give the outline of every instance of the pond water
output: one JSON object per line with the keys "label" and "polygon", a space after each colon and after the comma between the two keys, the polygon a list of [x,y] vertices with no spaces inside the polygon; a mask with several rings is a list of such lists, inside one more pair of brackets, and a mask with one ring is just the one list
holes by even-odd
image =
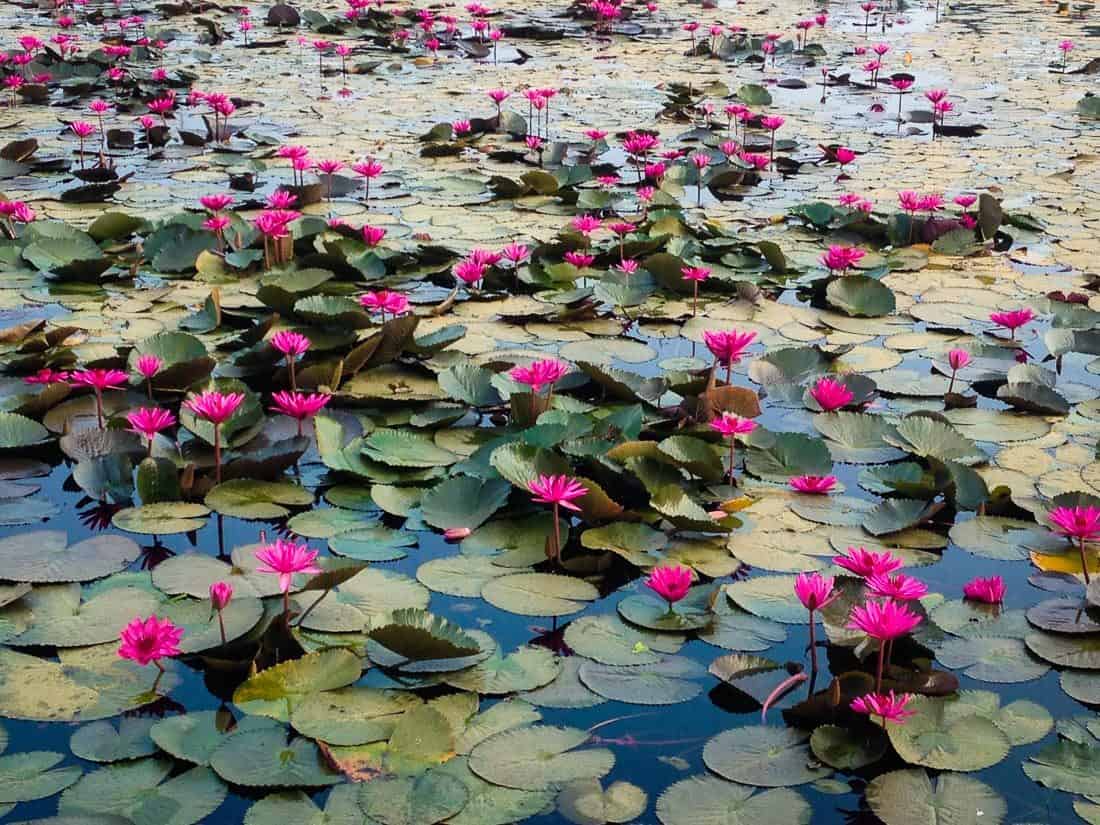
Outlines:
{"label": "pond water", "polygon": [[[0,184],[0,822],[96,825],[295,822],[393,825],[640,822],[667,825],[1100,823],[1100,592],[1085,582],[1100,572],[1100,279],[1100,147],[1095,10],[1083,3],[719,2],[458,5],[312,2],[290,7],[134,2],[6,6]],[[894,601],[835,560],[856,546],[894,555],[919,598]],[[179,647],[143,661],[120,657],[120,633],[152,615],[183,628]],[[919,621],[884,648],[851,622],[865,603],[913,613]],[[282,588],[255,557],[283,541],[319,554]],[[826,576],[830,602],[809,615],[795,592],[796,574]],[[904,704],[896,719],[857,712],[852,701],[890,692]],[[174,416],[148,446],[131,414],[156,407]],[[753,333],[726,369],[708,332]],[[994,576],[1005,586],[1003,600],[964,599],[964,584]],[[665,609],[658,580],[670,568],[692,581]],[[546,476],[581,485],[551,516]],[[234,597],[218,614],[209,587],[230,581]],[[216,425],[207,391],[238,404]],[[825,480],[822,494],[795,491],[797,478]],[[722,425],[751,428],[730,449]],[[1056,529],[1070,514],[1081,550]],[[817,670],[810,662],[808,617],[815,621]]]}

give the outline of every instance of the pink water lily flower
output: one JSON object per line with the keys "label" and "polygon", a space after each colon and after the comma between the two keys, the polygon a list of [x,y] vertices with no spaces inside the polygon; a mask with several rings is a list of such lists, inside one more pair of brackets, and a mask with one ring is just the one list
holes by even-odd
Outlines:
{"label": "pink water lily flower", "polygon": [[645,585],[667,602],[670,614],[673,610],[673,605],[688,595],[693,579],[693,573],[690,567],[680,565],[656,567],[645,580]]}
{"label": "pink water lily flower", "polygon": [[203,195],[199,200],[201,205],[208,210],[215,213],[222,211],[234,202],[234,196],[226,193],[217,193],[219,194]]}
{"label": "pink water lily flower", "polygon": [[72,372],[69,379],[72,383],[91,387],[95,393],[97,420],[99,430],[104,428],[102,397],[104,391],[110,389],[122,389],[127,379],[127,374],[121,370],[96,368]]}
{"label": "pink water lily flower", "polygon": [[855,547],[849,546],[844,553],[833,558],[834,563],[863,578],[879,574],[887,574],[901,568],[904,562],[887,551],[880,553],[872,552],[861,546]]}
{"label": "pink water lily flower", "polygon": [[364,225],[361,230],[364,241],[370,249],[378,246],[387,234],[387,230],[383,227],[377,227],[369,225]]}
{"label": "pink water lily flower", "polygon": [[46,385],[58,383],[67,383],[69,378],[69,373],[65,371],[55,371],[49,368],[44,368],[32,375],[24,377],[24,383],[34,385]]}
{"label": "pink water lily flower", "polygon": [[1026,325],[1037,317],[1035,313],[1029,308],[1024,308],[1015,310],[991,313],[989,318],[993,323],[1010,331],[1011,340],[1015,341],[1016,330]]}
{"label": "pink water lily flower", "polygon": [[193,396],[183,402],[183,406],[189,410],[197,417],[212,423],[214,432],[215,474],[215,483],[221,483],[221,427],[236,411],[244,401],[245,397],[244,393],[224,393],[213,390],[208,390]]}
{"label": "pink water lily flower", "polygon": [[288,540],[278,539],[274,543],[265,545],[254,553],[255,557],[260,563],[256,568],[256,572],[273,574],[279,576],[279,590],[285,594],[290,590],[293,576],[299,574],[316,574],[322,572],[314,563],[319,551],[309,549],[305,543],[299,544]]}
{"label": "pink water lily flower", "polygon": [[1001,576],[993,576],[987,578],[977,577],[966,583],[963,588],[964,597],[969,600],[992,604],[1000,604],[1004,600],[1007,588]]}
{"label": "pink water lily flower", "polygon": [[810,391],[810,395],[825,412],[831,412],[841,409],[851,403],[854,399],[854,394],[843,382],[830,378],[820,378]]}
{"label": "pink water lily flower", "polygon": [[703,333],[704,343],[714,356],[717,362],[726,366],[726,384],[730,383],[732,364],[739,363],[741,356],[756,338],[756,331],[750,331],[742,332],[735,329],[724,331],[712,331],[708,330]]}
{"label": "pink water lily flower", "polygon": [[227,642],[227,638],[224,621],[223,610],[230,604],[233,594],[233,586],[227,582],[221,581],[211,585],[209,591],[212,606],[218,617],[221,639],[223,647]]}
{"label": "pink water lily flower", "polygon": [[788,482],[791,488],[802,493],[821,495],[829,493],[837,483],[837,477],[830,475],[825,476],[807,475],[791,477]]}
{"label": "pink water lily flower", "polygon": [[881,692],[882,680],[886,654],[886,643],[909,633],[922,621],[921,616],[910,611],[904,604],[892,600],[878,601],[873,600],[852,609],[848,624],[849,628],[859,630],[879,642],[879,649],[876,685],[876,692]]}
{"label": "pink water lily flower", "polygon": [[1056,507],[1047,514],[1055,532],[1072,540],[1077,539],[1083,574],[1087,584],[1091,580],[1085,549],[1086,542],[1091,542],[1100,537],[1100,507],[1088,505],[1075,507]]}
{"label": "pink water lily flower", "polygon": [[484,264],[470,260],[463,260],[453,266],[452,272],[457,280],[472,288],[483,280],[487,268]]}
{"label": "pink water lily flower", "polygon": [[872,693],[861,696],[852,701],[850,705],[851,709],[858,713],[881,717],[884,727],[887,722],[904,723],[906,719],[913,715],[915,711],[905,709],[913,698],[912,694],[897,695],[891,690],[889,694]]}
{"label": "pink water lily flower", "polygon": [[575,478],[564,475],[541,475],[528,484],[528,490],[534,495],[533,501],[553,505],[553,544],[548,550],[549,557],[555,562],[559,559],[562,551],[559,518],[559,508],[580,512],[580,508],[572,502],[587,495],[588,489]]}
{"label": "pink water lily flower", "polygon": [[951,394],[956,377],[957,371],[965,367],[971,363],[971,356],[966,350],[960,349],[951,349],[948,354],[948,361],[952,371],[947,392]]}
{"label": "pink water lily flower", "polygon": [[888,598],[900,601],[910,601],[922,599],[928,592],[927,585],[915,578],[902,573],[893,576],[882,573],[870,575],[866,580],[866,584],[871,594],[878,597]]}
{"label": "pink water lily flower", "polygon": [[256,568],[256,572],[279,575],[279,588],[283,595],[284,621],[289,625],[289,593],[294,575],[322,573],[322,569],[314,563],[318,555],[318,551],[309,549],[306,543],[299,544],[288,540],[278,539],[273,543],[264,545],[253,554],[260,563]]}
{"label": "pink water lily flower", "polygon": [[872,638],[882,641],[894,639],[905,635],[912,631],[922,620],[920,616],[912,612],[905,606],[891,600],[880,601],[870,600],[865,603],[852,609],[848,627],[860,630]]}
{"label": "pink water lily flower", "polygon": [[158,433],[176,424],[176,416],[171,412],[164,409],[152,407],[143,407],[131,412],[125,416],[130,425],[129,429],[145,438],[148,442],[148,449],[150,456],[152,453],[153,440]]}
{"label": "pink water lily flower", "polygon": [[313,417],[331,400],[332,395],[324,393],[314,393],[310,394],[294,391],[283,391],[273,393],[272,398],[275,406],[271,409],[295,419],[297,423],[297,435],[302,436],[302,422],[306,419]]}
{"label": "pink water lily flower", "polygon": [[839,245],[831,245],[825,254],[820,258],[820,262],[833,273],[844,273],[865,257],[866,251],[858,247],[850,247]]}
{"label": "pink water lily flower", "polygon": [[729,412],[725,412],[719,417],[711,421],[709,425],[711,429],[719,433],[729,440],[728,473],[730,484],[735,484],[735,450],[736,436],[751,433],[758,427],[757,423],[751,419],[745,418]]}
{"label": "pink water lily flower", "polygon": [[804,607],[811,612],[820,610],[825,606],[835,597],[834,590],[834,579],[830,577],[825,577],[818,573],[802,573],[797,576],[794,587],[795,593]]}
{"label": "pink water lily flower", "polygon": [[380,313],[384,323],[388,312],[395,316],[408,310],[409,304],[407,297],[400,293],[386,290],[381,290],[376,292],[369,292],[360,297],[359,301],[363,307]]}
{"label": "pink water lily flower", "polygon": [[210,598],[214,609],[220,611],[229,605],[234,592],[234,587],[229,583],[222,580],[211,585],[209,589]]}
{"label": "pink water lily flower", "polygon": [[535,361],[527,366],[517,366],[510,370],[509,375],[512,379],[520,383],[528,385],[536,394],[541,392],[545,387],[549,386],[552,392],[553,385],[570,371],[569,365],[557,359],[553,358]]}
{"label": "pink water lily flower", "polygon": [[591,266],[595,259],[594,255],[573,250],[564,253],[563,257],[566,262],[580,269]]}
{"label": "pink water lily flower", "polygon": [[699,288],[699,284],[711,275],[711,269],[703,266],[685,266],[681,268],[681,274],[684,280],[692,282],[693,290],[692,318],[697,315],[697,308]]}
{"label": "pink water lily flower", "polygon": [[308,351],[311,345],[310,339],[303,334],[289,330],[281,330],[273,335],[270,340],[271,345],[278,351],[284,355],[288,369],[291,389],[297,391],[296,380],[296,357]]}
{"label": "pink water lily flower", "polygon": [[154,615],[144,620],[136,618],[124,627],[120,634],[121,643],[118,650],[118,656],[144,666],[152,662],[163,674],[164,668],[158,660],[180,654],[179,644],[184,631],[167,618],[161,619]]}
{"label": "pink water lily flower", "polygon": [[153,354],[143,354],[136,360],[135,365],[137,372],[146,379],[150,380],[160,372],[164,365],[163,361],[157,356]]}
{"label": "pink water lily flower", "polygon": [[840,595],[840,591],[834,591],[834,579],[814,573],[802,573],[797,576],[794,587],[795,594],[809,613],[809,644],[812,673],[816,676],[818,665],[816,650],[816,625],[814,617],[814,613],[824,608]]}

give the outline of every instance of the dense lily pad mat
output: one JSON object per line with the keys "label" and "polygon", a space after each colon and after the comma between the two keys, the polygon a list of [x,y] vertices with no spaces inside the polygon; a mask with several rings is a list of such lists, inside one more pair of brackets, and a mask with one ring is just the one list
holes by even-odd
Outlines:
{"label": "dense lily pad mat", "polygon": [[[711,8],[630,2],[436,6],[322,2],[228,7],[139,3],[6,7],[0,183],[0,817],[5,821],[125,825],[298,822],[489,825],[517,822],[838,823],[866,815],[888,824],[1100,821],[1100,459],[1100,311],[1095,20],[1089,4],[968,6],[938,2]],[[179,641],[146,649],[132,622],[155,617],[183,631]]]}

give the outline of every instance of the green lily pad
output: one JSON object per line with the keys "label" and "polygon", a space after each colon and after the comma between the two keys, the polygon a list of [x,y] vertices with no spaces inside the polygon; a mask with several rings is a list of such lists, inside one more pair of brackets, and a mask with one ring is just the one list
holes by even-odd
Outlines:
{"label": "green lily pad", "polygon": [[416,697],[402,692],[363,687],[350,687],[310,694],[296,707],[291,717],[291,724],[302,735],[336,745],[357,745],[386,740],[391,736],[398,720],[404,712],[420,704]]}
{"label": "green lily pad", "polygon": [[233,479],[215,487],[205,496],[204,505],[221,515],[244,519],[261,519],[268,520],[282,518],[290,514],[287,506],[301,507],[311,505],[314,500],[313,494],[301,486],[287,482],[267,482],[250,479]]}
{"label": "green lily pad", "polygon": [[978,680],[999,683],[1011,683],[1028,681],[1042,677],[1050,670],[1046,663],[1033,658],[1023,640],[1012,638],[990,638],[980,637],[949,639],[937,648],[937,659],[945,666],[954,669],[960,669],[967,675]]}
{"label": "green lily pad", "polygon": [[1042,631],[1035,631],[1024,638],[1028,649],[1041,659],[1056,666],[1075,668],[1081,670],[1100,670],[1100,636],[1088,635],[1068,635],[1054,634]]}
{"label": "green lily pad", "polygon": [[657,800],[656,813],[662,825],[758,825],[765,822],[782,822],[791,825],[810,825],[812,808],[800,794],[787,788],[778,788],[757,792],[756,788],[730,783],[709,775],[690,777],[674,784],[665,790]]}
{"label": "green lily pad", "polygon": [[807,619],[807,611],[794,596],[795,575],[754,577],[733,582],[724,586],[725,591],[730,600],[739,607],[757,616],[785,624],[804,624]]}
{"label": "green lily pad", "polygon": [[893,445],[912,454],[927,458],[935,458],[941,461],[953,461],[969,466],[982,463],[988,460],[986,454],[972,441],[950,425],[925,416],[910,416],[898,423],[893,433],[884,434],[884,440]]}
{"label": "green lily pad", "polygon": [[697,679],[705,675],[706,671],[699,663],[685,657],[667,656],[655,663],[629,666],[610,666],[587,661],[579,670],[579,679],[593,692],[608,699],[632,704],[651,705],[668,705],[689,701],[703,691],[703,686]]}
{"label": "green lily pad", "polygon": [[426,562],[418,567],[416,575],[418,581],[433,591],[453,596],[472,598],[479,597],[485,585],[493,579],[514,573],[515,570],[495,564],[492,557],[480,556],[463,556],[445,556]]}
{"label": "green lily pad", "polygon": [[307,825],[362,825],[363,815],[358,796],[359,790],[356,785],[349,784],[336,787],[330,793],[323,811],[302,791],[284,791],[270,794],[252,805],[244,815],[243,825],[287,825],[292,822]]}
{"label": "green lily pad", "polygon": [[283,729],[236,730],[224,738],[211,757],[210,766],[222,779],[233,784],[249,787],[317,787],[338,784],[343,778],[329,767],[316,745],[310,740],[299,737],[288,740]]}
{"label": "green lily pad", "polygon": [[472,529],[481,525],[506,503],[512,488],[504,479],[483,480],[468,476],[454,476],[437,485],[425,493],[421,501],[421,514],[426,523],[442,529],[462,527]]}
{"label": "green lily pad", "polygon": [[578,825],[602,825],[606,823],[624,823],[633,821],[645,811],[649,798],[643,789],[629,782],[617,781],[603,789],[597,780],[580,780],[566,785],[558,796],[558,810],[569,821]]}
{"label": "green lily pad", "polygon": [[1095,795],[1100,794],[1100,747],[1070,741],[1062,739],[1045,747],[1023,764],[1023,770],[1031,779],[1046,787],[1073,793]]}
{"label": "green lily pad", "polygon": [[150,535],[167,535],[197,531],[206,525],[209,509],[201,504],[178,502],[165,502],[120,510],[113,516],[112,525],[127,532]]}
{"label": "green lily pad", "polygon": [[99,644],[118,639],[120,631],[136,616],[144,616],[156,612],[161,601],[154,593],[136,588],[121,588],[102,593],[86,601],[81,602],[81,590],[79,584],[60,584],[37,587],[20,602],[32,611],[35,620],[26,631],[7,641],[8,645],[19,646],[42,645],[61,647],[76,647]]}
{"label": "green lily pad", "polygon": [[809,734],[795,729],[749,725],[725,731],[707,742],[703,751],[703,759],[708,768],[729,780],[743,784],[767,787],[782,787],[808,783],[827,776],[832,770],[814,764],[809,747]]}
{"label": "green lily pad", "polygon": [[505,656],[497,651],[487,659],[468,669],[455,673],[447,674],[444,678],[445,683],[453,687],[482,694],[497,695],[534,690],[553,681],[561,669],[561,663],[553,651],[542,647],[524,646]]}
{"label": "green lily pad", "polygon": [[246,716],[233,726],[233,716],[214,711],[197,711],[166,718],[155,722],[149,732],[150,737],[159,748],[177,759],[208,767],[211,758],[226,736],[235,731],[263,729],[284,731],[282,726],[274,720],[258,716]]}
{"label": "green lily pad", "polygon": [[270,667],[249,678],[235,690],[233,702],[249,713],[266,716],[286,722],[296,706],[312,693],[344,687],[358,680],[362,670],[360,659],[344,649],[333,649],[311,654]]}
{"label": "green lily pad", "polygon": [[466,805],[467,793],[465,784],[446,773],[430,770],[417,776],[405,777],[381,778],[362,784],[359,789],[359,805],[369,821],[390,825],[430,825],[448,819],[460,811]]}
{"label": "green lily pad", "polygon": [[0,449],[16,449],[29,447],[46,442],[51,438],[49,431],[43,426],[34,420],[12,412],[0,412]]}
{"label": "green lily pad", "polygon": [[881,730],[866,726],[851,729],[834,725],[822,725],[814,730],[810,741],[811,749],[815,757],[825,764],[840,770],[856,770],[879,761],[887,752],[889,745],[888,740]]}
{"label": "green lily pad", "polygon": [[599,594],[594,586],[585,581],[561,575],[541,573],[521,573],[492,579],[483,586],[482,597],[495,607],[516,614],[530,616],[561,616],[580,611],[586,607],[584,603],[596,600]]}
{"label": "green lily pad", "polygon": [[522,694],[524,700],[539,707],[570,709],[587,708],[605,703],[607,700],[589,690],[579,679],[579,669],[585,662],[579,655],[562,659],[562,668],[558,676],[550,683],[540,688]]}
{"label": "green lily pad", "polygon": [[948,711],[948,699],[927,697],[916,695],[907,708],[915,713],[902,724],[887,724],[887,733],[897,753],[910,764],[921,765],[938,770],[973,771],[989,767],[1001,761],[1008,753],[1011,746],[1008,737],[989,719],[979,715],[959,716]]}
{"label": "green lily pad", "polygon": [[371,629],[368,635],[367,652],[373,663],[389,668],[399,668],[408,672],[430,672],[449,671],[468,667],[483,658],[481,649],[476,639],[448,620],[417,608],[403,608],[393,612],[388,622]]}
{"label": "green lily pad", "polygon": [[833,467],[833,461],[825,442],[821,439],[799,433],[783,432],[774,434],[774,441],[770,446],[763,448],[750,447],[746,454],[745,465],[749,473],[765,480],[785,484],[791,476],[808,475],[828,475]]}
{"label": "green lily pad", "polygon": [[661,653],[669,654],[676,653],[684,643],[684,637],[673,634],[644,631],[628,626],[615,615],[582,616],[571,622],[565,630],[564,640],[576,654],[586,657],[604,665],[618,666],[654,664],[662,660]]}
{"label": "green lily pad", "polygon": [[866,793],[868,805],[878,818],[888,825],[928,825],[932,823],[949,822],[953,825],[997,825],[1003,821],[1007,813],[1007,806],[1003,798],[989,786],[969,776],[947,773],[940,775],[934,786],[925,770],[911,768],[887,773],[875,778],[868,786]]}
{"label": "green lily pad", "polygon": [[110,575],[123,569],[140,556],[140,547],[129,538],[110,534],[97,535],[69,547],[65,531],[44,530],[13,535],[0,539],[0,566],[8,580],[33,583],[88,581]]}
{"label": "green lily pad", "polygon": [[458,461],[458,456],[437,446],[431,439],[417,433],[393,429],[382,428],[374,431],[363,440],[363,454],[373,460],[398,467],[421,468],[448,466]]}
{"label": "green lily pad", "polygon": [[263,605],[259,598],[237,593],[221,612],[221,623],[209,600],[179,599],[167,601],[158,611],[159,615],[172,621],[175,625],[184,629],[179,649],[184,653],[199,653],[222,645],[222,627],[224,626],[226,644],[232,642],[248,633],[259,623],[264,613]]}
{"label": "green lily pad", "polygon": [[[645,594],[637,594],[626,597],[616,606],[620,616],[632,624],[651,630],[677,632],[684,632],[705,628],[711,621],[713,616],[704,605],[699,604],[689,596],[677,604],[670,611],[668,603],[658,597]],[[697,593],[709,589],[696,588]]]}
{"label": "green lily pad", "polygon": [[591,734],[575,728],[532,725],[498,733],[482,742],[471,751],[468,764],[472,771],[486,781],[506,787],[527,790],[539,790],[575,780],[600,778],[610,772],[615,762],[613,752],[604,748],[579,748],[587,742]]}
{"label": "green lily pad", "polygon": [[119,722],[117,727],[109,721],[94,722],[78,729],[70,739],[70,748],[75,756],[86,760],[98,762],[111,762],[134,759],[152,755],[156,752],[156,745],[150,737],[150,730],[156,720],[151,718],[123,717]]}
{"label": "green lily pad", "polygon": [[123,816],[138,825],[191,825],[202,821],[220,806],[227,793],[226,786],[206,767],[195,767],[169,780],[173,765],[170,760],[144,759],[138,761],[108,766],[88,774],[62,794],[58,808],[61,815],[97,814],[108,813]]}
{"label": "green lily pad", "polygon": [[945,704],[945,712],[948,717],[961,718],[972,715],[983,716],[993,722],[1005,735],[1014,747],[1039,741],[1050,731],[1054,723],[1050,713],[1040,705],[1030,700],[1017,700],[1001,707],[999,694],[989,691],[965,690],[958,692],[954,701]]}
{"label": "green lily pad", "polygon": [[826,298],[829,304],[850,316],[859,317],[878,317],[892,314],[896,308],[896,300],[892,291],[880,281],[867,276],[857,275],[851,275],[833,279],[826,288]]}
{"label": "green lily pad", "polygon": [[504,787],[485,781],[471,771],[466,757],[460,756],[450,760],[435,771],[456,778],[465,785],[467,792],[466,804],[463,810],[448,820],[448,825],[509,825],[535,815],[547,809],[552,803],[556,794],[556,788],[543,789],[531,791]]}
{"label": "green lily pad", "polygon": [[0,804],[16,803],[40,799],[54,795],[74,784],[83,775],[79,766],[54,767],[66,757],[61,753],[42,751],[33,751],[0,756]]}
{"label": "green lily pad", "polygon": [[417,536],[407,532],[378,525],[347,531],[331,537],[328,541],[329,548],[332,552],[355,560],[374,562],[395,561],[407,556],[406,548],[417,545]]}
{"label": "green lily pad", "polygon": [[585,548],[611,551],[622,557],[631,563],[641,567],[651,567],[661,559],[657,552],[665,547],[669,541],[667,535],[644,524],[620,521],[600,527],[586,530],[581,534],[581,543]]}

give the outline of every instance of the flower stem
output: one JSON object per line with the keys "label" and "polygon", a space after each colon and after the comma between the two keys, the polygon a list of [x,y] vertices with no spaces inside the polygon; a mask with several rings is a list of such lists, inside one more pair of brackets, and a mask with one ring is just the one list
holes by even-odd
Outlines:
{"label": "flower stem", "polygon": [[881,638],[880,643],[877,669],[876,684],[876,693],[881,693],[884,663],[885,659],[885,652],[886,640],[882,639]]}
{"label": "flower stem", "polygon": [[556,502],[553,506],[553,521],[554,535],[553,554],[552,558],[556,562],[560,560],[561,548],[561,541],[559,519],[559,506]]}
{"label": "flower stem", "polygon": [[227,640],[223,617],[222,611],[220,608],[217,612],[220,632],[222,644],[224,647],[227,644]]}
{"label": "flower stem", "polygon": [[1085,549],[1085,542],[1083,537],[1079,539],[1079,553],[1086,585],[1090,584],[1090,577],[1088,569],[1087,559]]}
{"label": "flower stem", "polygon": [[813,609],[809,609],[809,640],[811,660],[811,668],[812,678],[816,679],[818,668],[818,664],[816,650],[816,632]]}
{"label": "flower stem", "polygon": [[221,484],[221,451],[220,428],[220,424],[214,423],[214,442],[215,464],[215,480],[217,484]]}
{"label": "flower stem", "polygon": [[104,430],[104,423],[102,399],[102,390],[96,387],[95,392],[96,403],[97,425],[100,430]]}

